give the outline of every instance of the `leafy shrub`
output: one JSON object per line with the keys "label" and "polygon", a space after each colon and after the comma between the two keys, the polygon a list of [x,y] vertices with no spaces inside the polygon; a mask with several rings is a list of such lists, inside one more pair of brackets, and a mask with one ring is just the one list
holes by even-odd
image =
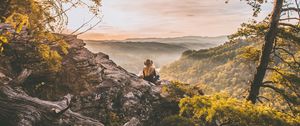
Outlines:
{"label": "leafy shrub", "polygon": [[253,46],[247,46],[242,48],[238,50],[242,51],[240,52],[242,53],[238,55],[237,58],[244,59],[247,61],[254,61],[254,62],[259,60],[260,54],[260,50],[256,48]]}
{"label": "leafy shrub", "polygon": [[223,124],[223,125],[246,126],[293,126],[300,125],[300,116],[293,117],[288,113],[280,112],[273,108],[266,106],[262,104],[258,105],[254,105],[249,102],[245,101],[237,100],[239,99],[229,97],[227,94],[217,94],[210,96],[199,96],[189,97],[181,99],[179,106],[180,106],[180,115],[186,117],[193,118],[194,121],[201,125],[219,125]]}
{"label": "leafy shrub", "polygon": [[43,60],[44,62],[44,63],[50,71],[59,71],[61,67],[61,64],[62,58],[58,52],[53,50],[51,50],[49,46],[45,44],[41,44],[39,45],[38,46],[38,50],[39,54]]}
{"label": "leafy shrub", "polygon": [[187,96],[202,95],[203,95],[203,94],[202,90],[195,86],[193,86],[189,84],[182,83],[177,81],[172,81],[170,84],[166,85],[165,84],[162,88],[162,93],[163,95],[167,95],[169,99],[177,101],[182,98]]}

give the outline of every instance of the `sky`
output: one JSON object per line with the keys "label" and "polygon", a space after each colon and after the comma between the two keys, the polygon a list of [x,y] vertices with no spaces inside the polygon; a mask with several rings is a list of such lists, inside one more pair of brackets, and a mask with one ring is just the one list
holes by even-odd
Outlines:
{"label": "sky", "polygon": [[[237,0],[230,0],[228,4],[225,4],[225,0],[102,0],[101,12],[102,18],[102,22],[90,31],[80,36],[81,39],[98,40],[113,40],[111,39],[119,40],[129,38],[148,38],[150,37],[159,38],[187,36],[213,36],[228,35],[234,33],[239,27],[241,23],[246,22],[253,18],[252,15],[252,8],[244,2]],[[69,25],[66,27],[70,30],[75,29],[90,18],[92,14],[89,14],[87,9],[82,8],[78,8],[68,12],[69,21]],[[261,19],[271,12],[271,4],[263,6],[262,12],[257,19]]]}

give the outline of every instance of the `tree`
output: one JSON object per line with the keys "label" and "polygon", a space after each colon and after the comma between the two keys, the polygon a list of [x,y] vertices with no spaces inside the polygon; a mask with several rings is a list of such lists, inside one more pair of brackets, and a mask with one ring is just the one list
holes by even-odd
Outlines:
{"label": "tree", "polygon": [[[299,70],[300,66],[298,62],[299,58],[297,56],[299,52],[298,50],[300,38],[299,34],[300,32],[299,22],[300,12],[299,5],[297,0],[293,1],[274,0],[274,5],[272,13],[266,19],[261,22],[257,23],[256,21],[250,22],[250,24],[242,24],[242,28],[240,28],[237,34],[231,36],[233,39],[239,36],[243,36],[247,38],[252,37],[264,38],[264,43],[262,47],[262,51],[259,60],[259,62],[256,73],[253,80],[251,84],[250,90],[247,99],[253,103],[256,103],[258,99],[260,94],[260,90],[262,87],[271,89],[282,96],[289,104],[290,102],[296,105],[300,104],[299,100],[300,96],[299,85],[298,86]],[[283,83],[277,79],[267,80],[270,78],[266,78],[266,72],[271,73],[276,73],[281,77],[288,83]],[[253,7],[260,8],[260,6],[255,6],[256,0],[253,1],[249,1]],[[291,12],[296,12],[296,14],[291,14]],[[291,72],[283,72],[287,70]]]}
{"label": "tree", "polygon": [[270,20],[269,29],[266,34],[265,37],[265,41],[264,45],[262,49],[262,53],[260,59],[259,66],[258,64],[257,70],[252,83],[251,86],[251,88],[247,99],[251,101],[253,103],[255,103],[257,98],[259,94],[260,87],[262,86],[263,80],[265,76],[266,72],[270,59],[270,55],[272,51],[275,39],[277,35],[278,26],[282,8],[283,4],[283,0],[275,0],[274,3],[273,11]]}
{"label": "tree", "polygon": [[[100,12],[99,8],[101,5],[101,0],[30,0],[2,0],[0,8],[0,23],[7,25],[8,24],[13,30],[0,31],[0,53],[5,49],[4,55],[10,55],[14,60],[16,72],[20,72],[24,68],[32,69],[33,68],[37,71],[45,72],[52,71],[56,72],[60,70],[62,57],[61,56],[68,53],[68,46],[61,35],[52,33],[60,33],[64,29],[68,22],[68,18],[66,12],[74,8],[81,6],[87,7],[94,16],[87,22],[74,31],[73,34],[80,34],[89,30],[101,21],[100,20],[95,24],[90,27],[85,27],[91,21],[100,18]],[[25,53],[15,49],[15,46],[18,41],[22,41],[25,49],[26,48],[33,50]],[[54,48],[59,48],[58,51],[52,49]],[[32,63],[31,61],[41,61]],[[23,38],[19,40],[21,36]]]}

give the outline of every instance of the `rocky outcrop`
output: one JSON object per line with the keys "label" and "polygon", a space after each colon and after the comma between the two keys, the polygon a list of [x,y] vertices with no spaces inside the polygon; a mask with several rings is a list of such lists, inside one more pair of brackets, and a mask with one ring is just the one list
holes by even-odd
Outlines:
{"label": "rocky outcrop", "polygon": [[144,125],[153,125],[156,123],[149,121],[152,117],[155,108],[159,108],[163,100],[160,96],[160,90],[154,90],[156,87],[152,84],[139,78],[135,75],[128,72],[111,61],[108,56],[102,53],[93,54],[85,48],[83,42],[73,37],[70,37],[65,39],[68,40],[70,47],[70,51],[64,60],[64,72],[62,75],[61,82],[68,83],[68,85],[85,85],[85,91],[82,91],[74,97],[72,104],[71,110],[93,118],[99,120],[105,124],[110,125],[132,124],[125,122],[135,120]]}
{"label": "rocky outcrop", "polygon": [[[69,93],[73,95],[69,105],[70,110],[67,111],[65,116],[70,117],[70,113],[80,113],[85,118],[92,118],[89,120],[98,120],[94,123],[100,125],[99,121],[105,125],[113,125],[118,126],[123,125],[127,126],[154,125],[158,125],[159,121],[165,116],[175,114],[178,105],[169,102],[160,96],[160,91],[158,87],[137,77],[137,76],[128,72],[114,63],[112,60],[110,60],[108,55],[101,53],[94,54],[84,47],[85,43],[74,36],[63,35],[63,37],[69,45],[68,54],[61,54],[63,57],[61,70],[55,73],[35,72],[34,68],[28,67],[29,69],[33,69],[33,72],[23,84],[23,89],[26,91],[10,97],[16,97],[20,95],[25,95],[29,102],[33,97],[38,97],[44,100],[35,100],[39,106],[33,110],[39,110],[38,108],[42,106],[45,100],[58,100]],[[2,55],[0,61],[1,63],[6,62],[0,65],[0,84],[7,86],[12,80],[16,78],[16,70],[14,70],[13,59]],[[22,53],[30,50],[26,44],[18,42],[17,44],[11,43],[14,53]],[[38,88],[44,88],[43,93],[30,91],[38,87]],[[20,66],[30,66],[31,64],[22,63],[24,64]],[[2,108],[8,107],[0,104],[1,109]],[[43,116],[44,112],[40,113],[37,111],[40,115],[38,116]],[[7,62],[1,59],[6,59],[12,62]],[[11,92],[17,92],[13,87]],[[9,73],[6,75],[1,73]],[[60,109],[65,107],[60,106]],[[21,67],[20,67],[20,69],[26,69]],[[52,97],[45,97],[50,95]]]}

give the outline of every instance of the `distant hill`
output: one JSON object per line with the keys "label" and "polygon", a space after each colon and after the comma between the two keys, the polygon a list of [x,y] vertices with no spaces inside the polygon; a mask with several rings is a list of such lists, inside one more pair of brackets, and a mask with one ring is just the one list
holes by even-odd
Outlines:
{"label": "distant hill", "polygon": [[195,50],[202,49],[203,49],[216,46],[221,44],[227,41],[229,41],[228,40],[227,36],[210,37],[194,36],[186,36],[182,37],[166,38],[136,38],[126,39],[126,41],[139,42],[152,42],[169,43],[174,44],[186,47],[187,48]]}
{"label": "distant hill", "polygon": [[153,41],[157,42],[166,43],[220,43],[218,44],[223,43],[228,40],[227,37],[227,36],[208,37],[196,36],[184,36],[182,37],[163,38],[132,38],[126,39],[126,41],[139,42],[153,42]]}
{"label": "distant hill", "polygon": [[227,36],[212,37],[188,36],[184,37],[168,38],[135,38],[123,40],[103,40],[99,41],[91,40],[86,40],[87,45],[86,47],[93,52],[103,52],[107,54],[118,64],[124,68],[129,71],[137,74],[143,68],[143,64],[144,60],[149,58],[153,60],[157,68],[159,68],[172,62],[180,58],[181,55],[184,51],[189,50],[207,49],[208,48],[215,47],[223,43],[227,40]]}
{"label": "distant hill", "polygon": [[[235,42],[228,42],[220,46],[208,49],[204,49],[196,51],[188,50],[190,51],[185,51],[180,59],[164,67],[160,71],[162,78],[170,80],[178,80],[187,83],[200,85],[203,84],[208,85],[213,88],[212,91],[219,91],[224,90],[230,92],[230,93],[235,92],[236,95],[245,91],[241,89],[248,89],[246,88],[248,81],[252,79],[253,73],[255,70],[255,64],[253,63],[246,62],[239,58],[239,55],[243,52],[242,50],[248,46],[260,46],[259,44],[255,44],[254,42],[237,41]],[[209,91],[205,93],[210,93]]]}
{"label": "distant hill", "polygon": [[[217,46],[224,43],[229,40],[228,39],[227,36],[210,37],[194,36],[186,36],[182,37],[164,38],[131,38],[124,40],[109,40],[93,41],[96,42],[145,42],[162,43],[166,43],[174,45],[176,45],[188,48],[189,49],[195,50],[204,49]],[[90,42],[94,40],[89,40]]]}
{"label": "distant hill", "polygon": [[94,48],[91,48],[92,51],[99,51],[100,47],[102,49],[104,49],[104,51],[112,51],[116,53],[121,53],[125,51],[128,52],[137,53],[137,55],[139,55],[143,53],[141,52],[154,53],[160,53],[164,52],[169,53],[178,52],[188,50],[188,48],[177,45],[163,43],[153,42],[104,42],[90,41],[86,41],[89,46]]}

